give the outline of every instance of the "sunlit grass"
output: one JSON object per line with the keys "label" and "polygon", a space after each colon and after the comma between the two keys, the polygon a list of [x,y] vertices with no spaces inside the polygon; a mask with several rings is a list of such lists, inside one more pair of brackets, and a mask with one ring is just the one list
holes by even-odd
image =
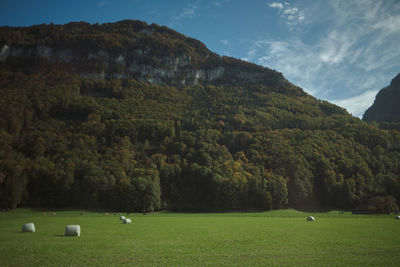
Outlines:
{"label": "sunlit grass", "polygon": [[[340,214],[336,211],[327,213],[305,213],[293,210],[284,210],[267,212],[231,213],[175,213],[165,212],[146,215],[138,214],[131,214],[132,224],[124,225],[119,219],[119,214],[109,214],[80,211],[58,211],[54,214],[19,209],[12,212],[0,212],[0,266],[77,265],[178,265],[182,266],[225,265],[238,265],[263,266],[272,264],[279,265],[364,265],[397,266],[400,259],[400,222],[389,215],[362,215]],[[81,224],[82,232],[80,237],[63,237],[65,228],[68,224]],[[35,222],[36,233],[21,233],[21,225],[28,222]],[[316,216],[316,221],[312,222],[305,221],[308,215]]]}

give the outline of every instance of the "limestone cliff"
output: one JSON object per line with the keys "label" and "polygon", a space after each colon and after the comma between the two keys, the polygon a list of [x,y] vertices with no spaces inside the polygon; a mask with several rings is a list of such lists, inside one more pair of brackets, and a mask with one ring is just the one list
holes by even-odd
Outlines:
{"label": "limestone cliff", "polygon": [[[141,82],[147,82],[151,84],[179,86],[212,83],[221,83],[242,84],[271,82],[282,89],[289,84],[281,74],[275,71],[235,59],[227,57],[222,57],[210,51],[201,42],[185,36],[167,28],[153,24],[149,25],[143,22],[127,20],[121,22],[105,24],[71,23],[64,25],[39,25],[27,28],[14,28],[4,27],[0,28],[0,62],[26,67],[30,65],[49,64],[76,72],[82,76],[96,79],[113,78],[133,78]],[[298,88],[296,93],[303,93]],[[29,64],[25,64],[28,59]]]}

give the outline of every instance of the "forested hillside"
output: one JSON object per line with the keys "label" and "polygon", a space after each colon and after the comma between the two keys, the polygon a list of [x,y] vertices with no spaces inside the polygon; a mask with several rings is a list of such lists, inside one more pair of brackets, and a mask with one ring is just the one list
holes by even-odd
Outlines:
{"label": "forested hillside", "polygon": [[400,200],[400,131],[381,130],[350,115],[338,106],[316,99],[290,83],[279,72],[228,57],[221,57],[211,52],[201,43],[167,28],[136,21],[123,21],[116,23],[102,24],[72,23],[65,25],[41,25],[24,28],[0,27],[0,205],[4,208],[14,208],[18,206],[103,208],[124,211],[151,211],[165,208],[176,210],[230,210],[294,208],[351,208],[361,203],[367,203],[376,196],[393,196]]}

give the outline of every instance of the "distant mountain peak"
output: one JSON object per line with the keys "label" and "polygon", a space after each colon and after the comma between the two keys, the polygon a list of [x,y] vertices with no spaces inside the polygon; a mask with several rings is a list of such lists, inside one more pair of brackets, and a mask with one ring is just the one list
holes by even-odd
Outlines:
{"label": "distant mountain peak", "polygon": [[380,123],[383,122],[400,122],[400,72],[396,77],[392,79],[390,85],[384,88],[379,91],[372,106],[365,111],[363,118],[364,121],[371,122],[375,121]]}

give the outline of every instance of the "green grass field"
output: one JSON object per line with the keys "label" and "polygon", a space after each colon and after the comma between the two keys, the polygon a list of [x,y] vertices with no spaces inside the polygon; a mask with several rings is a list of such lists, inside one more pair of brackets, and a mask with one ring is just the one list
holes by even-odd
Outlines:
{"label": "green grass field", "polygon": [[[187,266],[222,265],[234,266],[297,265],[333,265],[337,266],[352,265],[363,265],[398,266],[400,262],[400,220],[395,220],[393,215],[353,215],[349,213],[341,214],[337,212],[321,213],[313,213],[317,220],[313,222],[307,222],[306,217],[312,214],[291,210],[251,213],[156,213],[147,215],[131,214],[132,224],[123,224],[119,219],[119,215],[80,211],[57,211],[55,215],[48,211],[46,213],[24,209],[18,209],[11,212],[0,212],[0,266],[93,265]],[[65,226],[70,224],[80,224],[82,232],[80,237],[64,237]],[[22,224],[34,221],[36,228],[36,233],[21,233]]]}

